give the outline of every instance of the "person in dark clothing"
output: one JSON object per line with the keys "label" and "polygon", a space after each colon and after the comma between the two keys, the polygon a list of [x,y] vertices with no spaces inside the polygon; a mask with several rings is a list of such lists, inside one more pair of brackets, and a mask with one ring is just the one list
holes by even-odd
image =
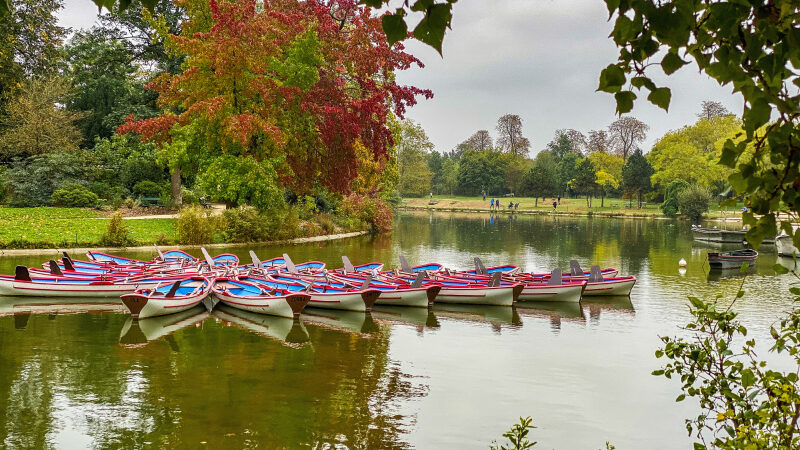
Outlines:
{"label": "person in dark clothing", "polygon": [[557,201],[553,201],[553,208],[555,212],[558,204]]}
{"label": "person in dark clothing", "polygon": [[557,199],[558,205],[560,205],[560,197],[559,195]]}

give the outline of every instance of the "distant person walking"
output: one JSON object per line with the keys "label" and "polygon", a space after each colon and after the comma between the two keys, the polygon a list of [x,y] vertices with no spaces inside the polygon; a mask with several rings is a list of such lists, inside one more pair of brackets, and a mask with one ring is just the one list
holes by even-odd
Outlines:
{"label": "distant person walking", "polygon": [[484,190],[482,194],[483,196],[483,200],[484,202],[486,198],[486,194]]}
{"label": "distant person walking", "polygon": [[490,201],[490,209],[493,209],[494,205],[494,201],[493,197]]}
{"label": "distant person walking", "polygon": [[560,205],[560,194],[557,199],[558,205]]}
{"label": "distant person walking", "polygon": [[553,201],[553,208],[554,212],[556,211],[558,203],[556,202],[558,201]]}

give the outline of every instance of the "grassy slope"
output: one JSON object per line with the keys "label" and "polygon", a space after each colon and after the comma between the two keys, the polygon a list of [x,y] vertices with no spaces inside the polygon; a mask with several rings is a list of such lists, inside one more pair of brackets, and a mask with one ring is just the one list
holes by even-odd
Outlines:
{"label": "grassy slope", "polygon": [[[75,246],[97,246],[107,226],[108,219],[97,211],[75,208],[61,208],[41,207],[39,208],[0,208],[0,248],[35,248],[58,247],[66,245]],[[157,241],[162,234],[170,241],[176,241],[174,219],[138,219],[134,220],[125,220],[132,237],[138,244],[147,245]]]}
{"label": "grassy slope", "polygon": [[[561,198],[561,204],[557,209],[559,213],[585,214],[590,211],[594,214],[601,214],[631,216],[650,216],[657,217],[663,215],[658,205],[649,204],[641,209],[636,208],[635,201],[631,209],[627,200],[606,198],[604,202],[604,207],[600,207],[601,202],[599,198],[593,199],[591,209],[587,207],[585,198]],[[448,196],[433,196],[434,200],[438,200],[438,204],[430,206],[435,209],[479,209],[484,210],[489,208],[489,196],[485,201],[478,197]],[[508,203],[513,200],[520,203],[519,209],[525,211],[532,211],[547,212],[552,211],[552,198],[548,197],[546,201],[539,199],[538,206],[535,206],[535,199],[528,197],[517,197],[513,198],[499,197],[502,206],[501,210],[507,210]],[[709,213],[708,217],[739,217],[739,209],[729,208],[721,211],[717,204],[713,204]],[[429,197],[404,199],[402,205],[410,207],[422,207],[429,208]]]}

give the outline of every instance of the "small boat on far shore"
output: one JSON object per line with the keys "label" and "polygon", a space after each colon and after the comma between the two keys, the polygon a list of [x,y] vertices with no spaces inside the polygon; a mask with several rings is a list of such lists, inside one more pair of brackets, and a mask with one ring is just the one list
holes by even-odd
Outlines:
{"label": "small boat on far shore", "polygon": [[777,252],[779,256],[790,257],[794,257],[794,255],[800,255],[800,253],[794,245],[793,241],[793,237],[788,235],[781,235],[776,237],[775,242],[776,242]]}
{"label": "small boat on far shore", "polygon": [[743,249],[732,251],[719,253],[717,252],[709,252],[707,257],[710,268],[715,269],[729,269],[741,267],[744,262],[751,265],[755,262],[758,256],[758,252],[751,249]]}

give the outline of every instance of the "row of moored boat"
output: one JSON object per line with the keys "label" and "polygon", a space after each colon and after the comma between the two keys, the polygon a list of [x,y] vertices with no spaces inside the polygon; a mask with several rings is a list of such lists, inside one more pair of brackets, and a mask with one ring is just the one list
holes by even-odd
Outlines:
{"label": "row of moored boat", "polygon": [[152,317],[185,311],[202,303],[210,310],[219,302],[240,310],[283,317],[297,317],[306,306],[353,311],[370,311],[374,304],[427,308],[434,303],[510,306],[527,301],[579,302],[583,295],[629,295],[636,281],[634,276],[618,276],[617,269],[594,266],[585,272],[576,261],[571,261],[569,271],[554,270],[550,273],[524,273],[517,266],[507,265],[486,268],[477,257],[474,270],[452,270],[435,263],[412,266],[401,256],[401,268],[385,271],[383,264],[374,262],[355,266],[343,255],[343,268],[328,270],[323,262],[313,261],[296,264],[286,255],[262,261],[250,250],[251,263],[242,265],[236,255],[225,253],[212,258],[204,248],[202,258],[197,258],[181,250],[159,251],[158,256],[148,262],[97,252],[87,252],[88,260],[74,260],[65,252],[60,261],[50,260],[40,268],[17,266],[15,275],[0,275],[0,295],[68,297],[120,297],[134,318]]}

